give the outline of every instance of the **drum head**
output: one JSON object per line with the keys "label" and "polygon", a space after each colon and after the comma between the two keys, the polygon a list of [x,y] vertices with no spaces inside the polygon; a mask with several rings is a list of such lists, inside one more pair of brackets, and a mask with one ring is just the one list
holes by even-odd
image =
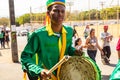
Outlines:
{"label": "drum head", "polygon": [[89,58],[88,57],[84,57],[74,56],[75,57],[71,57],[68,61],[61,65],[60,73],[59,78],[60,76],[60,80],[101,80],[101,73],[96,63]]}

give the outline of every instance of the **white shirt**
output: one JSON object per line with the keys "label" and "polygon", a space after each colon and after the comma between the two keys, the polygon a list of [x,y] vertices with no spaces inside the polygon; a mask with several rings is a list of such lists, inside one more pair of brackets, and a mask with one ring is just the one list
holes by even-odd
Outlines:
{"label": "white shirt", "polygon": [[110,41],[107,39],[105,38],[107,37],[111,35],[111,34],[107,32],[103,32],[102,34],[101,32],[101,38],[103,42],[103,47],[108,46],[110,46]]}

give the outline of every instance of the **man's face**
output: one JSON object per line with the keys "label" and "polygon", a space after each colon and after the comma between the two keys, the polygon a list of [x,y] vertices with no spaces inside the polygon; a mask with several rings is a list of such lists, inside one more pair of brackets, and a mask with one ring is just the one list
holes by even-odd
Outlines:
{"label": "man's face", "polygon": [[104,26],[104,31],[107,32],[108,28],[108,26]]}
{"label": "man's face", "polygon": [[62,5],[58,4],[54,4],[53,6],[52,4],[52,7],[50,11],[48,11],[48,13],[50,17],[52,23],[57,24],[62,24],[63,20],[64,22],[65,12],[65,7]]}

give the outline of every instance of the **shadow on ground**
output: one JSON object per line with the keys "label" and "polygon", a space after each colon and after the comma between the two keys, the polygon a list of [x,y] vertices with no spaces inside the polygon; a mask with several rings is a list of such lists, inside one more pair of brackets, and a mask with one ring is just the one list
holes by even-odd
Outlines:
{"label": "shadow on ground", "polygon": [[113,63],[110,64],[107,66],[116,67],[116,64],[111,64]]}
{"label": "shadow on ground", "polygon": [[102,75],[102,80],[109,80],[110,76],[111,75]]}

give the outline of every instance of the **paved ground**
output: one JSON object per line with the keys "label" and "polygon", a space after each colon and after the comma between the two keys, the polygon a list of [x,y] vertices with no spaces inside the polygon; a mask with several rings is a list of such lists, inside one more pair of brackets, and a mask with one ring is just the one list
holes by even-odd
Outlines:
{"label": "paved ground", "polygon": [[[22,80],[23,74],[23,72],[22,72],[20,63],[13,63],[12,60],[11,49],[0,49],[0,80]],[[113,41],[111,43],[112,50],[112,54],[110,59],[110,63],[112,64],[108,65],[103,65],[101,62],[100,54],[98,50],[98,53],[96,59],[98,65],[101,71],[103,79],[102,77],[102,80],[109,80],[109,77],[113,70],[117,62],[117,54],[116,54],[117,52],[115,50],[115,46],[118,39],[113,39]],[[20,59],[21,50],[22,51],[26,43],[26,37],[19,37],[17,38],[18,42],[18,53]]]}

